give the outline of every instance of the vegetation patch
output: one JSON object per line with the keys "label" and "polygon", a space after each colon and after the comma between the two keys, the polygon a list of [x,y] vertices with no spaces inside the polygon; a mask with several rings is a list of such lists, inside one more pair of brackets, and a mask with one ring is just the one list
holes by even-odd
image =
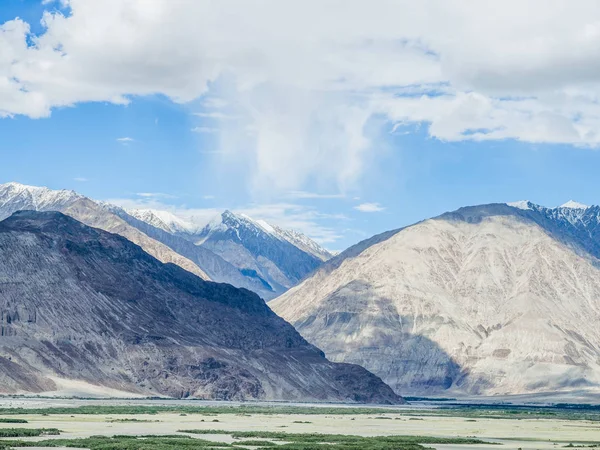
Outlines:
{"label": "vegetation patch", "polygon": [[159,420],[149,420],[145,419],[127,418],[122,418],[118,419],[108,419],[107,422],[110,423],[153,423],[162,422]]}
{"label": "vegetation patch", "polygon": [[53,428],[32,429],[24,428],[0,428],[0,437],[6,438],[15,437],[34,437],[48,435],[60,435],[60,430]]}
{"label": "vegetation patch", "polygon": [[[366,437],[351,435],[321,434],[313,433],[294,433],[259,431],[242,431],[212,430],[180,430],[180,432],[192,434],[222,434],[229,435],[236,439],[247,439],[234,443],[235,446],[242,445],[255,445],[262,449],[268,449],[275,448],[289,450],[422,450],[426,448],[421,444],[484,444],[485,442],[478,439],[468,438],[438,438],[426,436],[384,436]],[[250,444],[249,438],[263,439],[270,440],[259,444]]]}
{"label": "vegetation patch", "polygon": [[233,448],[229,444],[191,438],[187,436],[174,436],[115,436],[111,437],[99,436],[94,436],[89,438],[71,439],[56,439],[33,442],[17,441],[4,441],[0,442],[0,449],[4,449],[26,447],[45,447],[49,448],[56,447],[84,448],[92,450],[188,450],[220,449]]}
{"label": "vegetation patch", "polygon": [[28,421],[24,419],[14,418],[0,418],[0,423],[28,423]]}
{"label": "vegetation patch", "polygon": [[90,415],[135,415],[168,413],[209,415],[226,414],[251,415],[259,414],[272,415],[278,414],[287,415],[291,414],[308,415],[357,415],[368,414],[375,415],[393,412],[399,413],[403,411],[380,408],[342,407],[313,407],[291,406],[263,406],[253,405],[231,406],[208,406],[158,405],[154,406],[126,405],[88,405],[76,407],[21,408],[0,408],[0,415],[18,415],[22,414],[35,415],[71,415],[75,414]]}

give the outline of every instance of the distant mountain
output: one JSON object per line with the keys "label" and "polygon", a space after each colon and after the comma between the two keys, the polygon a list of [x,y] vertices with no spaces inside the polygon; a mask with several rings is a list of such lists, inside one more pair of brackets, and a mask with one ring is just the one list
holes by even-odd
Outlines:
{"label": "distant mountain", "polygon": [[256,294],[227,285],[207,282],[173,264],[163,264],[123,237],[90,227],[58,212],[19,211],[0,223],[0,390],[4,395],[19,392],[40,393],[53,391],[62,383],[76,381],[88,386],[109,388],[137,394],[231,400],[257,399],[307,401],[350,401],[384,403],[397,403],[403,401],[378,378],[359,366],[329,363],[318,349],[310,345],[288,324],[273,313]]}
{"label": "distant mountain", "polygon": [[205,245],[195,245],[196,241],[204,238],[203,227],[185,220],[167,211],[151,210],[127,210],[111,204],[95,201],[73,191],[53,190],[43,187],[28,186],[17,183],[0,184],[0,220],[19,210],[56,211],[65,213],[88,225],[119,234],[129,239],[163,262],[171,262],[205,279],[226,283],[251,290],[266,299],[271,299],[284,291],[321,264],[323,259],[329,257],[329,253],[305,236],[295,232],[263,225],[273,230],[269,235],[279,249],[278,258],[286,260],[284,252],[289,250],[291,258],[301,263],[297,273],[288,274],[286,268],[282,271],[269,260],[263,259],[259,262],[252,261],[242,264],[228,252],[212,251],[212,239]]}
{"label": "distant mountain", "polygon": [[273,310],[294,325],[307,340],[323,349],[329,359],[360,364],[378,375],[395,389],[406,394],[460,395],[465,394],[513,394],[576,389],[600,389],[600,224],[600,208],[571,201],[557,208],[547,208],[525,201],[508,204],[495,204],[466,207],[414,225],[375,236],[350,248],[325,264],[311,277],[270,303]]}
{"label": "distant mountain", "polygon": [[43,187],[28,186],[17,183],[0,184],[0,220],[7,218],[15,212],[21,210],[50,211],[58,211],[68,215],[90,226],[121,235],[136,244],[141,246],[144,250],[163,262],[171,262],[208,280],[208,275],[197,264],[177,253],[164,244],[152,238],[130,225],[106,205],[94,201],[73,191],[61,190],[53,190]]}
{"label": "distant mountain", "polygon": [[246,276],[254,277],[272,289],[273,296],[281,293],[295,285],[333,255],[302,234],[272,226],[263,221],[256,221],[245,215],[225,211],[198,232],[187,237],[197,245],[209,249],[241,270]]}
{"label": "distant mountain", "polygon": [[181,233],[192,234],[198,231],[198,226],[186,221],[167,211],[164,211],[152,209],[132,209],[127,211],[127,213],[139,220],[167,232],[174,234]]}
{"label": "distant mountain", "polygon": [[178,254],[193,262],[197,266],[213,281],[228,283],[234,286],[251,290],[266,299],[272,298],[275,294],[272,288],[254,277],[248,276],[236,267],[209,249],[196,245],[190,240],[186,239],[193,229],[190,224],[190,229],[178,225],[186,223],[177,218],[168,222],[169,213],[159,215],[163,218],[159,223],[156,219],[160,216],[153,212],[146,214],[136,214],[139,218],[150,220],[147,222],[137,218],[128,211],[113,205],[105,204],[106,208],[133,227],[155,240],[162,243]]}

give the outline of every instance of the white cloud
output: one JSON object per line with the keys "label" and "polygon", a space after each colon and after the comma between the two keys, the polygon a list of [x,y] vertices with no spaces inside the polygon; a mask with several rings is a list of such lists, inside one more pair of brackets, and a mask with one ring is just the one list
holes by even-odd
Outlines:
{"label": "white cloud", "polygon": [[203,112],[193,113],[193,115],[200,117],[218,120],[226,120],[235,119],[236,117],[237,116],[230,115],[222,112],[214,111],[212,112]]}
{"label": "white cloud", "polygon": [[140,192],[135,194],[139,197],[151,199],[173,199],[177,198],[176,196],[169,194],[158,192]]}
{"label": "white cloud", "polygon": [[325,194],[313,192],[301,191],[290,191],[286,193],[286,197],[290,198],[301,199],[338,199],[346,197],[344,194]]}
{"label": "white cloud", "polygon": [[366,154],[378,149],[382,132],[367,125],[374,116],[405,125],[426,124],[431,136],[447,141],[513,139],[529,142],[567,143],[595,147],[600,145],[600,4],[594,0],[567,1],[519,0],[466,2],[459,0],[376,0],[370,1],[308,0],[301,2],[264,1],[258,9],[255,2],[239,0],[208,1],[70,0],[68,12],[47,12],[42,19],[46,30],[39,36],[30,35],[30,25],[17,18],[0,25],[0,116],[24,115],[36,118],[49,116],[53,108],[92,101],[126,104],[137,96],[162,94],[181,104],[203,97],[202,106],[216,119],[215,110],[226,108],[222,115],[233,114],[241,120],[219,122],[218,128],[198,127],[197,132],[217,131],[222,154],[251,168],[253,188],[281,192],[306,189],[308,182],[343,192],[360,178]]}
{"label": "white cloud", "polygon": [[212,127],[199,126],[191,129],[192,132],[201,133],[216,133],[220,130],[218,128]]}
{"label": "white cloud", "polygon": [[88,180],[87,178],[83,177],[76,177],[75,176],[74,181],[81,182],[87,182]]}
{"label": "white cloud", "polygon": [[133,138],[129,137],[119,137],[121,138],[117,138],[116,141],[123,144],[127,144],[135,141]]}
{"label": "white cloud", "polygon": [[354,207],[354,209],[363,212],[380,212],[386,209],[383,207],[378,203],[363,203]]}

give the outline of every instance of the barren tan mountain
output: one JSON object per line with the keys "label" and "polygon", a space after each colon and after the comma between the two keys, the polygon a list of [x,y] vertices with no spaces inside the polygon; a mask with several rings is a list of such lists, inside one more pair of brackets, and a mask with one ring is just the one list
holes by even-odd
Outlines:
{"label": "barren tan mountain", "polygon": [[512,394],[600,387],[600,273],[595,240],[600,209],[581,206],[549,209],[523,202],[516,207],[501,204],[467,208],[375,237],[346,251],[319,270],[316,274],[271,303],[272,309],[295,326],[308,341],[322,348],[329,359],[359,364],[371,370],[398,391],[413,394]]}

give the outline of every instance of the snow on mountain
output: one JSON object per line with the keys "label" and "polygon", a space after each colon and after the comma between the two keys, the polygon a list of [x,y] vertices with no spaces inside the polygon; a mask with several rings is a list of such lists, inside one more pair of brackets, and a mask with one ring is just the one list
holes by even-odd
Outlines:
{"label": "snow on mountain", "polygon": [[333,253],[322,247],[314,241],[303,234],[293,230],[288,230],[275,226],[270,229],[281,239],[283,239],[302,250],[318,258],[324,262],[330,259],[334,256]]}
{"label": "snow on mountain", "polygon": [[[167,211],[151,209],[127,211],[115,205],[94,201],[73,191],[48,189],[44,187],[28,186],[17,183],[0,184],[0,220],[19,210],[58,211],[69,215],[86,224],[119,234],[129,239],[163,262],[172,262],[206,279],[227,283],[254,291],[263,298],[270,299],[289,288],[320,264],[326,255],[318,245],[299,233],[280,229],[261,221],[255,221],[247,216],[226,211],[204,228]],[[222,232],[226,235],[229,230],[235,230],[236,235],[235,242],[215,242],[215,233]],[[272,256],[262,254],[257,243],[263,239],[265,251],[273,252]],[[296,261],[299,267],[292,267],[291,261]],[[201,244],[205,240],[211,240],[205,245]],[[243,246],[247,242],[250,250]]]}
{"label": "snow on mountain", "polygon": [[590,207],[588,206],[583,204],[572,200],[570,200],[564,204],[559,207],[562,208],[581,209],[586,209]]}
{"label": "snow on mountain", "polygon": [[61,190],[53,190],[43,187],[29,186],[12,182],[0,185],[0,220],[7,218],[17,211],[22,210],[47,211],[58,211],[68,215],[87,225],[120,235],[139,245],[147,252],[161,261],[173,263],[207,280],[207,274],[196,264],[171,249],[162,243],[155,240],[129,224],[111,210],[110,206],[90,199],[73,191]]}
{"label": "snow on mountain", "polygon": [[21,211],[0,222],[0,281],[0,355],[0,394],[56,392],[58,379],[75,381],[83,385],[101,387],[139,395],[222,400],[279,400],[313,402],[401,403],[402,399],[377,377],[360,367],[333,363],[325,359],[321,351],[308,343],[287,323],[277,316],[253,293],[220,283],[208,283],[172,264],[163,264],[126,239],[85,225],[58,212]]}
{"label": "snow on mountain", "polygon": [[6,218],[14,212],[24,209],[44,210],[67,206],[71,203],[84,198],[84,197],[71,190],[52,190],[45,187],[38,187],[25,185],[13,182],[0,185],[0,219]]}
{"label": "snow on mountain", "polygon": [[151,209],[130,209],[126,212],[134,217],[155,227],[171,233],[193,233],[198,230],[198,226],[181,218],[170,212],[161,210]]}
{"label": "snow on mountain", "polygon": [[255,278],[271,289],[273,294],[266,298],[272,298],[293,286],[321,265],[323,261],[332,256],[307,237],[302,234],[271,225],[261,220],[255,220],[243,214],[238,214],[227,210],[215,218],[198,233],[189,237],[198,245],[209,249],[240,269],[246,276]]}
{"label": "snow on mountain", "polygon": [[507,205],[513,207],[525,210],[531,209],[532,203],[527,200],[522,200],[524,201],[519,201],[515,202],[507,203]]}
{"label": "snow on mountain", "polygon": [[385,233],[352,247],[322,266],[315,274],[270,303],[273,310],[294,325],[308,341],[323,349],[329,359],[359,364],[378,375],[395,389],[406,394],[435,394],[450,395],[473,394],[511,394],[578,389],[600,389],[600,208],[544,207],[529,202],[527,207],[497,204],[468,207],[401,229]]}

